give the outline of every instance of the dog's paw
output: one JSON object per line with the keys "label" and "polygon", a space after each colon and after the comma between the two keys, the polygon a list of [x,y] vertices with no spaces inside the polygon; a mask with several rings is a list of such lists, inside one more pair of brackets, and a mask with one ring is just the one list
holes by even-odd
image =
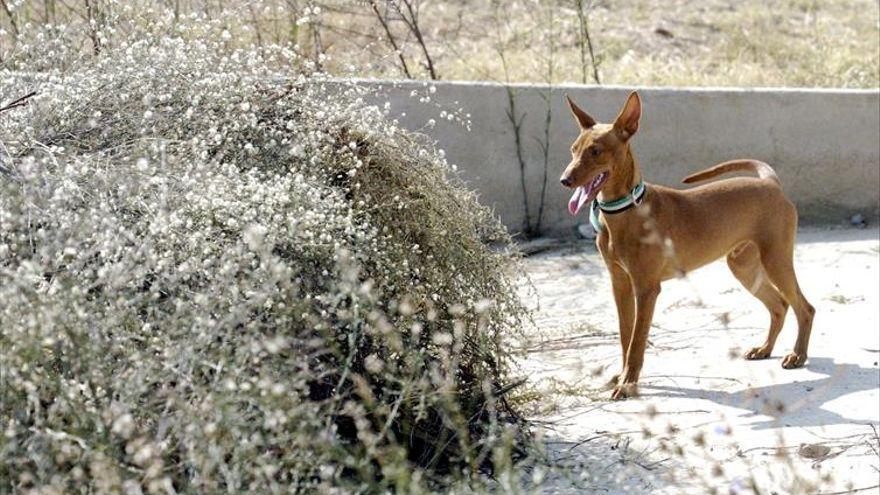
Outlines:
{"label": "dog's paw", "polygon": [[615,388],[618,384],[619,383],[621,374],[616,374],[610,378],[601,388],[601,390],[611,390]]}
{"label": "dog's paw", "polygon": [[771,354],[771,350],[763,345],[759,347],[755,347],[749,350],[745,355],[745,359],[750,360],[759,360],[768,358]]}
{"label": "dog's paw", "polygon": [[611,396],[611,400],[621,400],[625,399],[629,397],[636,397],[638,394],[637,387],[636,383],[623,383],[614,387]]}
{"label": "dog's paw", "polygon": [[792,369],[802,367],[805,363],[807,359],[806,354],[800,354],[793,352],[784,357],[782,361],[782,367],[786,369]]}

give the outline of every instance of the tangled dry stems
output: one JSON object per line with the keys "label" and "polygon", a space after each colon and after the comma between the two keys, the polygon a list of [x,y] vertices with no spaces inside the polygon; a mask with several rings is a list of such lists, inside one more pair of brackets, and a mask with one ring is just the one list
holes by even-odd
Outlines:
{"label": "tangled dry stems", "polygon": [[[0,116],[0,415],[0,491],[164,493],[427,490],[436,483],[477,488],[485,482],[484,472],[508,470],[516,451],[517,413],[503,397],[510,388],[511,355],[501,342],[526,316],[516,294],[510,253],[489,249],[488,242],[510,245],[504,229],[449,172],[450,166],[429,141],[389,124],[382,109],[364,104],[364,89],[328,81],[290,46],[223,51],[222,27],[203,18],[187,22],[160,16],[150,26],[113,19],[120,33],[96,56],[82,54],[52,28],[21,34],[19,54],[0,73],[0,95],[39,93],[29,104]],[[289,83],[277,84],[280,67]]]}

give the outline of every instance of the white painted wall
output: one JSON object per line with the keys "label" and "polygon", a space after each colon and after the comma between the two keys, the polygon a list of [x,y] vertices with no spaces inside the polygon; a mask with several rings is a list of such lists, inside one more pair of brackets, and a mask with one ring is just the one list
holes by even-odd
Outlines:
{"label": "white painted wall", "polygon": [[[632,144],[646,181],[675,186],[688,174],[732,158],[749,157],[769,162],[780,176],[786,193],[798,206],[802,224],[841,223],[857,212],[874,222],[880,215],[880,90],[741,89],[733,88],[638,88],[644,103],[640,129]],[[436,140],[469,185],[479,192],[482,202],[491,206],[512,231],[522,230],[525,214],[513,128],[509,117],[508,86],[488,83],[363,81],[377,88],[382,99],[390,102],[391,112],[406,128],[422,130]],[[526,186],[533,224],[538,213],[545,164],[543,148],[548,100],[551,112],[545,203],[540,230],[548,234],[566,234],[586,217],[572,218],[565,208],[570,191],[558,185],[558,178],[570,158],[568,147],[578,132],[563,101],[566,92],[598,121],[612,121],[631,88],[580,86],[549,86],[518,84],[509,86],[515,94],[518,118],[522,118],[521,140],[526,169]],[[460,123],[441,118],[441,110],[460,110],[471,115],[471,131]],[[432,129],[424,129],[430,118],[437,122]],[[431,102],[419,101],[429,95]]]}

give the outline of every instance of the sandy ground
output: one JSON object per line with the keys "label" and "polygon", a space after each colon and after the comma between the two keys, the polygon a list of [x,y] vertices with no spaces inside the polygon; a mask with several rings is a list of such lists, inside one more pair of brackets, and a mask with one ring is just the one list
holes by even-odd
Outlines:
{"label": "sandy ground", "polygon": [[763,341],[770,318],[764,308],[731,276],[723,260],[665,284],[656,310],[638,398],[612,403],[602,385],[620,368],[620,350],[610,282],[599,254],[591,242],[583,241],[529,257],[524,264],[533,285],[523,285],[522,294],[536,306],[535,328],[529,330],[528,354],[522,365],[542,399],[533,414],[546,441],[549,471],[537,470],[543,493],[709,493],[712,487],[720,493],[880,493],[880,368],[880,231],[876,229],[800,231],[794,260],[803,292],[817,309],[807,366],[798,370],[783,370],[779,362],[795,341],[796,320],[790,311],[772,358],[761,361],[744,361],[741,353]]}

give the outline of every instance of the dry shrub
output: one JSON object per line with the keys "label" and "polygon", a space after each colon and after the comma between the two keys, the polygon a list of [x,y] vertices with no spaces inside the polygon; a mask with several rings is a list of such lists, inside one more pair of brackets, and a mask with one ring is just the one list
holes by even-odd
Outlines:
{"label": "dry shrub", "polygon": [[116,22],[116,37],[97,55],[85,55],[52,29],[36,32],[0,74],[0,95],[40,91],[28,106],[0,114],[0,423],[0,491],[55,490],[62,492],[243,492],[428,490],[437,483],[482,487],[486,470],[510,467],[517,415],[503,398],[509,388],[511,356],[501,341],[525,317],[512,280],[511,256],[486,244],[510,242],[501,226],[453,176],[441,154],[426,139],[390,125],[381,109],[365,105],[363,89],[326,81],[290,47],[224,51],[223,27],[204,19],[183,20],[158,16],[153,24]]}

